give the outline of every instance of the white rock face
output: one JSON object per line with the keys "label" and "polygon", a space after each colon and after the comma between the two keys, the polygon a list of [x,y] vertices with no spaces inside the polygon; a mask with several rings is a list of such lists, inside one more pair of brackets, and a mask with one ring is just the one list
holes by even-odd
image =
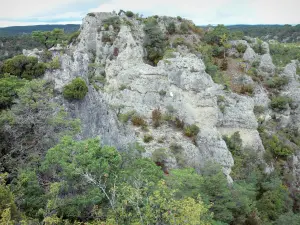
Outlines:
{"label": "white rock face", "polygon": [[[79,37],[80,41],[77,45],[68,47],[69,54],[60,55],[62,69],[46,73],[45,79],[54,80],[56,91],[61,91],[63,86],[76,77],[81,77],[88,83],[89,64],[93,63],[102,66],[106,76],[106,82],[102,90],[96,91],[93,85],[89,85],[89,92],[83,101],[67,101],[61,98],[56,99],[66,107],[73,117],[81,119],[83,127],[80,137],[83,138],[101,136],[104,143],[114,145],[121,149],[125,148],[128,143],[139,142],[145,146],[146,151],[145,156],[151,156],[152,152],[163,147],[169,152],[169,157],[166,163],[168,167],[177,167],[176,159],[170,150],[170,143],[180,144],[183,149],[183,154],[186,164],[200,170],[207,163],[214,161],[220,163],[230,182],[229,174],[234,163],[232,156],[223,140],[221,135],[229,135],[239,130],[245,146],[250,147],[260,153],[264,151],[257,130],[257,123],[253,112],[254,102],[252,98],[224,92],[222,86],[214,83],[211,78],[205,71],[205,65],[199,57],[186,51],[175,52],[173,58],[160,60],[156,68],[144,63],[143,37],[144,39],[143,25],[136,21],[132,20],[133,27],[122,25],[119,33],[114,33],[112,26],[108,32],[103,29],[102,20],[115,15],[108,13],[95,13],[95,17],[88,16],[84,19]],[[184,121],[185,124],[195,124],[200,127],[200,131],[196,138],[194,144],[191,139],[184,136],[182,131],[168,124],[164,124],[156,129],[151,126],[151,114],[153,110],[158,108],[163,112],[167,112],[171,106],[174,110],[174,115]],[[118,114],[127,112],[133,110],[144,117],[148,124],[149,131],[147,132],[130,124],[123,124],[118,121]],[[251,61],[255,60],[256,54],[246,42],[248,47],[244,55],[244,59]],[[102,43],[102,37],[105,31],[115,36],[113,43]],[[218,96],[224,96],[226,103],[224,114],[220,111],[217,101]],[[146,133],[152,135],[154,140],[149,143],[144,143],[143,138]],[[165,29],[163,22],[159,24]]]}
{"label": "white rock face", "polygon": [[274,75],[275,71],[275,67],[272,61],[271,55],[268,53],[263,55],[262,54],[260,63],[259,68],[260,72],[265,73],[272,75]]}
{"label": "white rock face", "polygon": [[254,51],[250,46],[248,46],[243,56],[243,58],[246,62],[247,61],[251,63],[255,61],[257,57],[257,55]]}

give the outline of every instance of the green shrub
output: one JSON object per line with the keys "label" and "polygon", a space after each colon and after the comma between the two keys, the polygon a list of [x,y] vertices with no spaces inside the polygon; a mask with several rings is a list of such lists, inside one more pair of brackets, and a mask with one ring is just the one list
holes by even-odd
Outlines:
{"label": "green shrub", "polygon": [[167,29],[168,33],[172,35],[172,34],[176,33],[176,27],[174,22],[170,22],[167,26]]}
{"label": "green shrub", "polygon": [[193,125],[189,125],[185,127],[184,128],[184,132],[185,136],[189,137],[193,137],[197,135],[198,134],[200,130],[198,126],[194,124]]}
{"label": "green shrub", "polygon": [[189,27],[187,23],[185,22],[184,22],[180,24],[180,29],[182,33],[187,33],[189,31]]}
{"label": "green shrub", "polygon": [[253,110],[255,114],[261,114],[265,112],[265,107],[261,105],[255,105]]}
{"label": "green shrub", "polygon": [[131,11],[126,11],[125,14],[127,17],[133,17],[134,15],[135,14]]}
{"label": "green shrub", "polygon": [[132,89],[130,87],[124,84],[121,84],[119,88],[120,91],[122,91],[126,89]]}
{"label": "green shrub", "polygon": [[154,139],[152,135],[146,134],[145,133],[143,140],[145,143],[149,143],[150,142]]}
{"label": "green shrub", "polygon": [[47,66],[43,63],[39,63],[37,58],[35,57],[27,57],[23,55],[19,55],[5,61],[2,67],[3,72],[12,75],[30,80],[41,76],[45,73],[46,67]]}
{"label": "green shrub", "polygon": [[160,126],[162,118],[162,114],[160,110],[161,109],[154,109],[152,112],[152,118],[153,126],[156,128]]}
{"label": "green shrub", "polygon": [[298,65],[296,69],[296,74],[300,76],[300,66]]}
{"label": "green shrub", "polygon": [[175,48],[180,45],[184,45],[185,42],[184,39],[185,38],[179,37],[177,38],[173,41],[172,46]]}
{"label": "green shrub", "polygon": [[222,61],[221,66],[221,70],[226,71],[228,68],[228,62],[227,58],[224,58]]}
{"label": "green shrub", "polygon": [[14,76],[5,76],[7,77],[0,78],[0,110],[3,109],[10,107],[14,102],[15,98],[17,98],[18,89],[19,89],[24,86],[24,84],[27,82],[23,79],[20,79]]}
{"label": "green shrub", "polygon": [[184,127],[184,121],[179,119],[179,118],[176,117],[175,120],[175,124],[176,128],[183,129]]}
{"label": "green shrub", "polygon": [[41,61],[47,63],[45,62],[50,62],[48,61],[52,60],[52,52],[48,51],[50,50],[45,49],[42,51],[43,52],[39,54],[40,58]]}
{"label": "green shrub", "polygon": [[239,92],[240,92],[240,94],[254,95],[253,94],[254,90],[253,85],[249,84],[245,85],[242,85]]}
{"label": "green shrub", "polygon": [[96,17],[95,13],[88,13],[87,15],[91,17]]}
{"label": "green shrub", "polygon": [[69,44],[73,43],[76,39],[77,41],[78,36],[80,35],[80,31],[75,31],[77,32],[74,32],[69,36],[68,43]]}
{"label": "green shrub", "polygon": [[177,162],[178,166],[183,167],[185,167],[187,164],[185,157],[183,153],[184,151],[183,147],[179,144],[175,143],[171,143],[169,147],[175,158]]}
{"label": "green shrub", "polygon": [[261,55],[266,53],[262,46],[262,43],[264,43],[260,40],[258,40],[256,44],[253,46],[253,51],[254,49],[255,53],[260,54],[261,54]]}
{"label": "green shrub", "polygon": [[215,57],[223,57],[224,51],[224,47],[222,46],[214,45],[212,48],[212,56]]}
{"label": "green shrub", "polygon": [[259,61],[255,61],[252,63],[252,67],[257,68],[259,67],[260,62]]}
{"label": "green shrub", "polygon": [[72,80],[70,84],[64,86],[63,91],[63,96],[67,99],[75,99],[79,100],[83,99],[86,95],[88,91],[88,88],[84,80],[83,79],[78,77],[73,80]]}
{"label": "green shrub", "polygon": [[110,25],[113,26],[114,30],[117,32],[119,32],[120,31],[121,21],[119,17],[118,16],[114,16],[103,20],[102,23],[103,21],[103,26],[108,28]]}
{"label": "green shrub", "polygon": [[101,41],[104,43],[108,43],[112,42],[111,36],[107,33],[103,33],[102,36]]}
{"label": "green shrub", "polygon": [[293,43],[290,44],[286,43],[278,43],[276,44],[270,44],[270,55],[271,53],[273,63],[277,66],[284,67],[293,60],[299,60],[300,62],[300,51],[299,44]]}
{"label": "green shrub", "polygon": [[181,22],[182,21],[182,17],[178,16],[177,15],[177,20]]}
{"label": "green shrub", "polygon": [[289,97],[281,96],[277,96],[279,97],[273,97],[271,100],[271,101],[270,105],[272,109],[284,110],[288,108],[289,104],[293,102],[292,101]]}
{"label": "green shrub", "polygon": [[167,45],[166,40],[156,20],[152,18],[148,20],[147,19],[144,29],[145,34],[144,45],[147,51],[147,58],[151,64],[155,66],[163,57],[164,52]]}
{"label": "green shrub", "polygon": [[258,74],[258,72],[256,68],[251,68],[247,71],[248,75],[253,76],[257,76]]}
{"label": "green shrub", "polygon": [[128,113],[120,114],[118,116],[119,121],[121,121],[123,123],[127,123],[135,113],[135,112],[133,109],[132,111],[126,112]]}
{"label": "green shrub", "polygon": [[154,150],[154,152],[152,154],[152,158],[154,162],[164,162],[168,157],[167,152],[166,154],[166,149],[162,148],[161,148]]}
{"label": "green shrub", "polygon": [[217,25],[217,26],[205,33],[204,37],[204,41],[209,44],[211,45],[215,45],[222,46],[222,39],[224,36],[229,37],[229,30],[223,25]]}
{"label": "green shrub", "polygon": [[275,134],[268,136],[267,134],[263,133],[261,135],[263,144],[267,152],[271,152],[275,157],[286,157],[293,154],[293,152],[292,148],[285,144],[284,144],[283,140],[280,140],[279,137]]}
{"label": "green shrub", "polygon": [[160,96],[166,96],[167,92],[164,90],[160,90],[159,93]]}
{"label": "green shrub", "polygon": [[55,57],[53,60],[46,64],[47,68],[51,70],[59,69],[61,68],[61,64],[59,60],[59,57]]}
{"label": "green shrub", "polygon": [[141,116],[137,115],[133,115],[131,119],[132,124],[135,126],[139,126],[143,127],[148,125],[147,124],[146,122]]}
{"label": "green shrub", "polygon": [[225,141],[227,146],[231,153],[235,156],[235,155],[239,155],[241,154],[242,146],[242,139],[240,138],[240,134],[239,132],[235,132],[234,134],[229,137],[227,136],[223,136],[223,140]]}
{"label": "green shrub", "polygon": [[281,88],[283,86],[287,85],[289,81],[287,77],[281,77],[275,76],[275,77],[268,79],[265,83],[266,86],[270,88]]}
{"label": "green shrub", "polygon": [[237,51],[240,53],[244,53],[246,51],[247,47],[247,46],[241,43],[239,43],[236,47]]}

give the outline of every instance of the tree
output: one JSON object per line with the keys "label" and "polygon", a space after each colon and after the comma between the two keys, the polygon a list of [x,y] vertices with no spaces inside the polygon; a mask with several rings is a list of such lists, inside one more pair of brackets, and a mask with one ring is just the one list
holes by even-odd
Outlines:
{"label": "tree", "polygon": [[63,96],[68,99],[75,99],[80,100],[84,98],[88,91],[88,88],[84,80],[80,78],[75,78],[75,79],[71,81],[72,82],[64,86],[63,91]]}
{"label": "tree", "polygon": [[203,183],[200,187],[201,192],[203,200],[206,204],[213,203],[210,209],[214,214],[214,219],[224,222],[228,223],[232,222],[234,218],[232,210],[237,206],[235,202],[230,189],[229,190],[228,184],[226,178],[222,172],[220,167],[216,165],[208,165],[203,171],[203,179],[204,177]]}
{"label": "tree", "polygon": [[38,41],[42,44],[43,44],[46,49],[49,49],[53,47],[58,44],[62,44],[64,40],[64,30],[62,29],[57,29],[57,28],[52,31],[33,31],[32,33],[32,37]]}
{"label": "tree", "polygon": [[7,60],[4,62],[2,67],[3,73],[7,73],[18,77],[23,78],[30,80],[37,78],[41,76],[45,73],[46,67],[47,66],[43,63],[39,63],[37,58],[29,56],[29,57],[23,55],[19,55]]}
{"label": "tree", "polygon": [[19,89],[25,85],[26,81],[22,79],[16,78],[18,77],[8,75],[2,78],[0,78],[0,110],[3,109],[13,106],[12,105],[17,96],[17,93],[18,89]]}
{"label": "tree", "polygon": [[157,65],[158,61],[162,59],[166,45],[165,37],[164,36],[155,18],[149,18],[146,22],[144,29],[145,34],[144,47],[146,48],[147,52],[147,57],[150,62],[154,65]]}
{"label": "tree", "polygon": [[172,35],[173,34],[176,32],[176,27],[174,22],[170,22],[167,27],[167,29],[168,33]]}
{"label": "tree", "polygon": [[13,224],[13,219],[17,219],[19,217],[19,213],[17,210],[17,208],[14,202],[14,198],[13,194],[10,190],[8,186],[6,184],[7,174],[0,174],[0,224]]}
{"label": "tree", "polygon": [[264,178],[260,184],[259,199],[257,203],[257,207],[261,215],[261,218],[265,221],[274,221],[278,219],[280,215],[288,212],[292,210],[292,202],[289,196],[289,192],[286,186],[282,182],[275,172]]}
{"label": "tree", "polygon": [[114,147],[105,146],[101,146],[99,139],[90,139],[78,142],[69,137],[64,137],[60,143],[53,148],[49,149],[42,165],[42,172],[48,175],[51,179],[56,181],[57,185],[56,194],[48,201],[55,201],[55,206],[49,207],[47,215],[57,211],[58,216],[64,216],[72,219],[81,218],[87,218],[90,213],[93,206],[108,200],[109,207],[114,210],[116,206],[116,188],[115,183],[117,174],[121,161],[121,157]]}
{"label": "tree", "polygon": [[224,43],[224,38],[226,39],[229,35],[229,30],[223,25],[221,25],[219,24],[210,31],[206,32],[205,37],[204,35],[204,39],[208,44],[215,45],[213,44],[221,46],[222,44],[222,37]]}
{"label": "tree", "polygon": [[73,135],[79,131],[79,121],[69,119],[67,113],[59,106],[53,102],[53,88],[52,84],[42,80],[33,80],[26,83],[23,88],[19,89],[17,93],[19,97],[17,104],[14,104],[10,110],[4,111],[1,112],[0,121],[0,136],[1,140],[0,145],[0,160],[1,170],[9,172],[11,176],[15,176],[18,166],[30,163],[36,164],[49,148],[53,146],[59,139],[61,135],[66,134]]}

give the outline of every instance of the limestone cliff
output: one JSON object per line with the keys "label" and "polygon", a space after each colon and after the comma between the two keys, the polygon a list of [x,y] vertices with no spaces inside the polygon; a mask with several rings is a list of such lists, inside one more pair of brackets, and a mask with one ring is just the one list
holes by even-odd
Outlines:
{"label": "limestone cliff", "polygon": [[[165,162],[168,167],[173,168],[178,166],[178,159],[170,150],[170,144],[176,144],[182,146],[182,156],[186,164],[199,170],[208,162],[216,162],[222,165],[224,172],[230,180],[230,174],[231,168],[234,164],[233,158],[221,135],[230,135],[237,131],[241,134],[244,146],[256,152],[260,161],[264,148],[257,129],[258,125],[253,109],[255,105],[263,105],[268,106],[269,99],[263,86],[256,85],[253,96],[244,96],[225,90],[223,86],[213,82],[212,78],[205,71],[205,67],[201,55],[192,53],[181,46],[177,46],[177,51],[160,61],[156,67],[146,64],[144,59],[146,54],[143,44],[144,37],[143,24],[138,20],[120,16],[121,23],[120,29],[116,29],[112,26],[106,27],[103,21],[108,18],[118,16],[112,13],[95,13],[84,18],[80,31],[78,42],[70,45],[62,55],[58,49],[52,49],[53,55],[59,56],[62,65],[60,70],[46,72],[45,78],[54,81],[57,92],[61,92],[63,86],[76,77],[82,77],[89,85],[89,92],[83,101],[68,101],[58,95],[56,100],[62,104],[72,116],[81,119],[82,125],[82,131],[80,138],[100,136],[104,143],[117,146],[121,151],[130,143],[138,142],[145,146],[146,151],[145,156],[150,156],[156,149],[166,149],[167,155]],[[154,109],[158,109],[163,113],[171,112],[186,124],[195,124],[199,127],[200,131],[194,141],[184,136],[182,131],[167,123],[163,123],[160,127],[156,128],[152,126],[151,114]],[[265,51],[265,55],[258,55],[246,41],[240,41],[248,46],[243,56],[244,60],[250,62],[259,61],[259,70],[269,76],[274,75],[275,67],[270,56],[267,43],[262,44]],[[117,117],[133,110],[144,118],[148,125],[148,131],[134,126],[130,123],[121,123]],[[284,72],[292,81],[286,91],[296,88],[291,97],[296,96],[298,82],[295,78],[294,62],[286,67]],[[174,19],[165,17],[157,19],[162,30],[166,30],[166,22]],[[154,140],[148,143],[142,142],[145,134],[151,135]],[[299,121],[299,114],[295,114],[287,121]],[[223,106],[222,111],[218,101],[221,95],[223,99]],[[90,81],[95,77],[102,77],[101,81]],[[233,47],[239,43],[232,43]],[[299,160],[297,155],[294,161]],[[179,26],[178,20],[175,26]],[[191,36],[187,38],[197,39]],[[24,52],[28,55],[33,53]]]}

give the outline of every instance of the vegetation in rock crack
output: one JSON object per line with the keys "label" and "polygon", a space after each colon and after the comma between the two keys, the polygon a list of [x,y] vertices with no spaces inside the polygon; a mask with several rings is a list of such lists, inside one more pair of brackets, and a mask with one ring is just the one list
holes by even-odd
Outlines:
{"label": "vegetation in rock crack", "polygon": [[146,21],[144,28],[145,35],[144,44],[145,49],[146,47],[147,53],[147,60],[154,65],[157,65],[158,61],[162,59],[163,57],[164,51],[166,47],[166,40],[155,18],[150,18],[150,19]]}
{"label": "vegetation in rock crack", "polygon": [[83,99],[86,95],[88,91],[88,88],[85,82],[82,78],[76,78],[73,80],[68,84],[64,86],[63,91],[63,96],[68,99],[73,100],[71,99],[79,100]]}

